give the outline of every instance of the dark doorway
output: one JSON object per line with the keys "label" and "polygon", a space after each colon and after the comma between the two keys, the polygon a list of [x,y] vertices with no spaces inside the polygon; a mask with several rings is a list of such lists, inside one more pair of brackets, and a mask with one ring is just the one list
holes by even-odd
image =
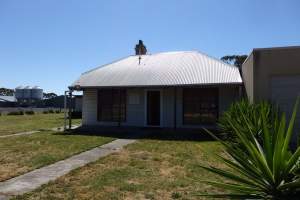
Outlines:
{"label": "dark doorway", "polygon": [[147,125],[152,126],[160,126],[160,91],[147,91]]}

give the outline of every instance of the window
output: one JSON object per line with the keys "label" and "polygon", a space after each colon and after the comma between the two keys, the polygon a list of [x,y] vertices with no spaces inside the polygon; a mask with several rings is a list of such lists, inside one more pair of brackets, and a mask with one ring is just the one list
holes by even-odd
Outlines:
{"label": "window", "polygon": [[126,90],[122,89],[105,89],[101,90],[98,90],[98,121],[106,121],[117,122],[121,121],[122,122],[126,120]]}
{"label": "window", "polygon": [[183,90],[183,123],[187,125],[210,124],[215,123],[218,117],[218,89],[216,88],[187,88]]}

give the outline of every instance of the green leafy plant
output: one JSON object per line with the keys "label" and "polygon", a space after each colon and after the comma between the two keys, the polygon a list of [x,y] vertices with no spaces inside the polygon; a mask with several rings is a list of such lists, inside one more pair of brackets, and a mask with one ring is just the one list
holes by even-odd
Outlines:
{"label": "green leafy plant", "polygon": [[[253,134],[260,142],[262,138],[262,131],[263,127],[262,120],[261,110],[264,110],[266,112],[264,113],[266,120],[266,124],[272,135],[276,129],[278,125],[278,109],[266,102],[262,102],[254,104],[251,103],[247,100],[242,100],[232,104],[228,110],[224,112],[220,119],[218,124],[224,133],[223,138],[231,141],[232,142],[239,142],[236,134],[232,127],[232,124],[239,126],[239,131],[248,134]],[[245,126],[246,122],[250,126]]]}
{"label": "green leafy plant", "polygon": [[[274,134],[272,135],[266,118],[267,114],[267,109],[261,109],[262,143],[259,143],[256,137],[252,134],[253,128],[244,112],[239,116],[245,120],[242,128],[240,124],[235,124],[235,120],[228,121],[234,133],[240,142],[241,148],[219,139],[215,135],[208,131],[209,134],[221,142],[230,157],[218,156],[231,170],[229,171],[212,167],[208,167],[202,166],[202,168],[228,179],[230,181],[225,183],[206,181],[210,185],[222,188],[230,192],[227,194],[217,194],[205,195],[210,197],[219,198],[246,199],[299,199],[300,193],[300,148],[299,146],[293,154],[289,149],[289,144],[293,133],[293,129],[299,100],[297,100],[288,126],[286,128],[286,121],[285,114],[282,115]],[[245,126],[248,131],[249,133],[245,132]]]}

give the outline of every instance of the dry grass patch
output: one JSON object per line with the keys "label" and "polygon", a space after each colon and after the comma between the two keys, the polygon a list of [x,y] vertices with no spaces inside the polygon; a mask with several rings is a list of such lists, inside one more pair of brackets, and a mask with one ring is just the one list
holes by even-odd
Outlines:
{"label": "dry grass patch", "polygon": [[[58,180],[44,186],[31,193],[15,198],[18,199],[76,199],[80,200],[87,199],[126,199],[155,199],[159,200],[172,199],[202,199],[195,194],[211,192],[219,192],[217,189],[200,182],[200,180],[220,180],[220,178],[200,168],[199,164],[209,165],[218,163],[215,157],[215,153],[219,154],[222,150],[221,145],[216,142],[169,141],[149,140],[143,140],[131,145],[119,153],[115,153],[79,169],[73,171],[69,174],[58,179]],[[225,167],[220,162],[219,166]]]}
{"label": "dry grass patch", "polygon": [[[22,132],[36,130],[54,128],[63,126],[64,122],[64,114],[62,113],[57,114],[52,113],[54,114],[46,114],[24,115],[4,115],[0,117],[0,135],[7,135]],[[75,119],[73,120],[74,124],[78,124],[82,121],[79,119]]]}
{"label": "dry grass patch", "polygon": [[42,132],[24,136],[19,136],[7,138],[1,138],[0,143],[0,181],[2,181],[35,169],[55,162],[61,160],[70,156],[103,144],[113,140],[113,138],[96,136],[72,135],[65,135],[61,133],[49,132]]}

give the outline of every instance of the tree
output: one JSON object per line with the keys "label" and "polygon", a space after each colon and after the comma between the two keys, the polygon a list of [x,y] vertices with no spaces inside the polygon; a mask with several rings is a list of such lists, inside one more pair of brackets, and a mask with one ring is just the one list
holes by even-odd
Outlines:
{"label": "tree", "polygon": [[224,62],[229,63],[227,64],[232,64],[236,66],[240,69],[241,69],[243,62],[246,60],[247,56],[248,55],[228,55],[224,56],[220,59]]}
{"label": "tree", "polygon": [[49,99],[57,97],[57,94],[53,93],[43,93],[43,97],[46,99]]}
{"label": "tree", "polygon": [[12,96],[14,92],[14,90],[12,89],[4,88],[0,88],[0,96]]}

